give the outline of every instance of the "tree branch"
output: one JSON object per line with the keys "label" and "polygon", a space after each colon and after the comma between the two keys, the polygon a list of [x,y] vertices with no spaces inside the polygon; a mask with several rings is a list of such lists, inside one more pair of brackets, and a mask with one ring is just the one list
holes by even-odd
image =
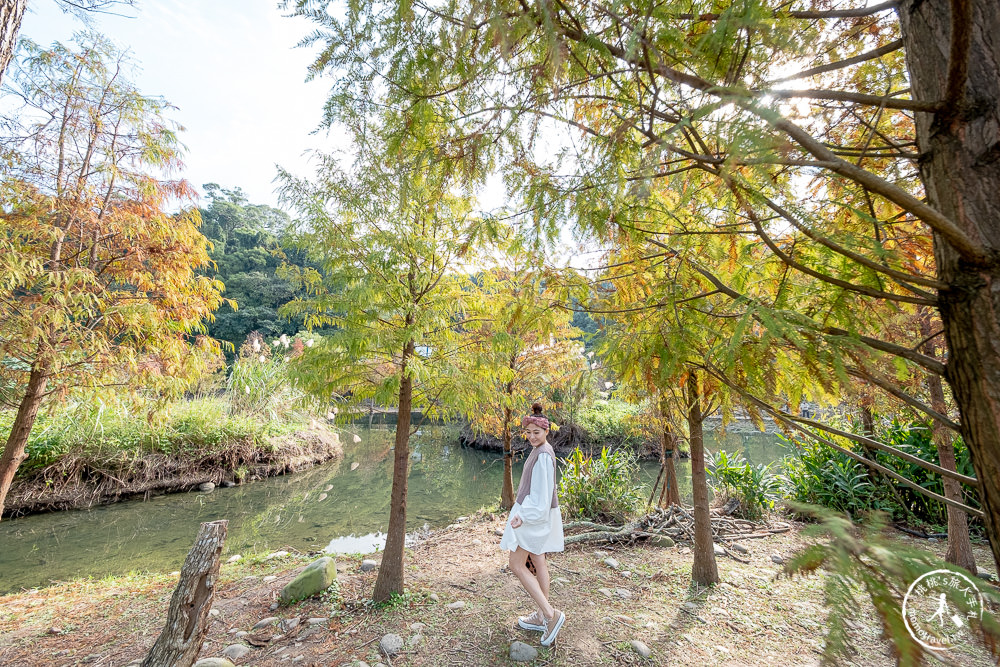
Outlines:
{"label": "tree branch", "polygon": [[804,70],[796,74],[784,77],[770,82],[772,85],[789,81],[808,77],[845,67],[877,58],[902,48],[903,44],[902,40],[898,39],[883,46],[877,49],[865,52],[853,57]]}

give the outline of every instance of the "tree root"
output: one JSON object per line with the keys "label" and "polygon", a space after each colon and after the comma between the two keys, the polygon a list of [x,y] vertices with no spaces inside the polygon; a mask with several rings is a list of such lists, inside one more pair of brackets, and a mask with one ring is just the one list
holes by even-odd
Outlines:
{"label": "tree root", "polygon": [[[621,526],[610,526],[588,521],[569,522],[564,525],[564,531],[582,530],[586,532],[566,536],[565,544],[595,543],[616,544],[630,544],[656,537],[668,537],[679,543],[692,543],[694,533],[694,519],[690,510],[677,504],[665,509],[657,509],[634,521]],[[755,523],[747,520],[734,518],[724,511],[712,510],[712,532],[714,541],[720,545],[728,556],[742,563],[750,563],[749,559],[736,552],[731,544],[736,540],[759,539],[789,531],[792,527],[785,522]],[[746,553],[747,548],[739,544],[739,551]]]}

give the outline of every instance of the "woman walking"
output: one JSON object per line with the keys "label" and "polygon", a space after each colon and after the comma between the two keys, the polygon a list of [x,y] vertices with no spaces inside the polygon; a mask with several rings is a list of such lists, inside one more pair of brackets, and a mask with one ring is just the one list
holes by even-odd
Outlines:
{"label": "woman walking", "polygon": [[533,449],[525,461],[516,497],[500,545],[503,550],[510,551],[510,567],[538,608],[529,615],[518,617],[520,628],[542,631],[541,645],[548,646],[554,642],[565,620],[565,614],[553,607],[548,600],[550,579],[544,554],[564,551],[564,542],[561,513],[558,505],[555,481],[555,454],[547,439],[551,422],[542,414],[542,406],[536,402],[532,407],[532,415],[522,418],[522,429]]}

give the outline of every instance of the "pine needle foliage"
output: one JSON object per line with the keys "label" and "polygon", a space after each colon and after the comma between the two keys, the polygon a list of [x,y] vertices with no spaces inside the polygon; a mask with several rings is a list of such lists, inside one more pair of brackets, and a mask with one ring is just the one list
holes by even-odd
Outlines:
{"label": "pine needle foliage", "polygon": [[[884,515],[872,512],[864,524],[859,525],[844,516],[816,506],[795,505],[796,512],[813,515],[820,522],[808,530],[818,540],[796,555],[783,567],[785,576],[808,576],[821,569],[826,572],[825,601],[830,610],[824,653],[824,663],[839,664],[856,654],[851,637],[851,625],[859,621],[859,600],[873,604],[882,633],[900,665],[911,666],[937,662],[938,657],[917,642],[907,628],[903,616],[903,601],[909,587],[923,574],[942,569],[961,573],[975,581],[975,577],[927,552],[906,547],[888,540]],[[994,658],[1000,654],[1000,625],[994,616],[1000,597],[989,584],[982,582],[979,588],[987,609],[980,618],[975,612],[968,618],[973,635]],[[963,616],[979,608],[957,590],[948,589],[947,602]]]}

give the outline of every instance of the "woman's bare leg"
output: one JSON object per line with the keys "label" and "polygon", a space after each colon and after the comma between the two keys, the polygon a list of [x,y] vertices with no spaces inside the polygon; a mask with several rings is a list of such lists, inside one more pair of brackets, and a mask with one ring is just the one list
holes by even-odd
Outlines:
{"label": "woman's bare leg", "polygon": [[[543,592],[539,580],[528,570],[526,563],[528,552],[519,546],[516,551],[510,552],[509,566],[519,580],[522,586],[533,600],[546,619],[554,615],[554,610],[547,600],[547,596]],[[538,563],[533,555],[533,560],[538,570]]]}
{"label": "woman's bare leg", "polygon": [[539,584],[541,590],[546,599],[549,599],[550,581],[550,576],[547,565],[545,554],[536,555],[532,554],[532,561],[535,565],[536,571],[536,578]]}

